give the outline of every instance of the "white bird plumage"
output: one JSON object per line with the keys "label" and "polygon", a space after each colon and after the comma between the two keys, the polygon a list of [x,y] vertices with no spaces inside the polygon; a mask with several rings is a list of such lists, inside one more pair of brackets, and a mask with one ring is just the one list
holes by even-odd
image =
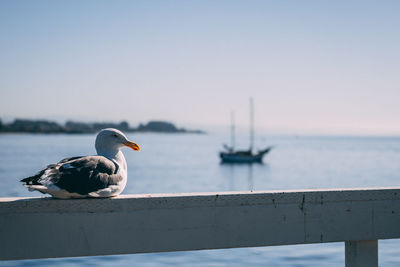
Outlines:
{"label": "white bird plumage", "polygon": [[57,198],[73,198],[96,197],[110,197],[118,195],[124,190],[127,180],[127,164],[124,156],[120,149],[125,146],[132,148],[134,150],[140,150],[140,148],[136,143],[129,141],[127,137],[119,130],[111,128],[100,130],[96,138],[95,145],[97,156],[93,156],[75,157],[63,159],[59,163],[50,165],[33,176],[21,180],[27,188],[31,191],[35,190],[52,195]]}

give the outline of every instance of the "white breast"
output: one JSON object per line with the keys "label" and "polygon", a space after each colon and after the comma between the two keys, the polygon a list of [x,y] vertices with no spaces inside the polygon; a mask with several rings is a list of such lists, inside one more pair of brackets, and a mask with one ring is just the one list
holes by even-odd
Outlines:
{"label": "white breast", "polygon": [[124,189],[126,185],[127,181],[127,167],[126,160],[122,152],[120,151],[116,156],[110,159],[111,160],[118,165],[118,170],[117,174],[119,174],[122,178],[122,180],[116,185],[112,185],[106,188],[93,192],[89,193],[88,195],[92,197],[110,197],[119,195]]}

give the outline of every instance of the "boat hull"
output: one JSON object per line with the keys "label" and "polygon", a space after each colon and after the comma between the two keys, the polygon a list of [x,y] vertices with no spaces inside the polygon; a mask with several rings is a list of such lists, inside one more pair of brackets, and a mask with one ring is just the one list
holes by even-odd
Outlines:
{"label": "boat hull", "polygon": [[262,161],[263,155],[253,155],[249,156],[241,155],[236,155],[234,154],[221,152],[220,154],[221,162],[226,163],[261,163]]}
{"label": "boat hull", "polygon": [[222,163],[262,163],[263,156],[268,153],[271,149],[273,147],[268,147],[268,148],[256,154],[252,154],[250,151],[232,152],[220,152],[220,158]]}

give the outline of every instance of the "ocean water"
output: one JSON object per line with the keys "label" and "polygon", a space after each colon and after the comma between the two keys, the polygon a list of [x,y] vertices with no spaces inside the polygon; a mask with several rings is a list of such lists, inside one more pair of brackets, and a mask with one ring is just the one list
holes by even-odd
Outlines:
{"label": "ocean water", "polygon": [[[158,193],[269,190],[400,186],[400,137],[365,137],[259,136],[256,140],[256,144],[260,149],[270,145],[276,146],[264,159],[264,164],[244,165],[220,165],[218,155],[222,143],[229,141],[227,136],[212,134],[203,135],[183,134],[128,134],[129,138],[142,146],[140,153],[124,148],[124,153],[128,163],[128,183],[124,193]],[[0,262],[0,266],[68,266],[84,265],[107,266],[222,266],[344,266],[344,243],[339,243],[230,249],[112,256],[68,258]],[[0,197],[35,196],[42,196],[42,194],[28,191],[19,183],[20,179],[31,175],[48,164],[69,156],[94,154],[94,135],[44,135],[22,134],[1,134],[0,139],[0,176],[1,184]],[[400,240],[380,240],[379,245],[379,266],[400,266]],[[247,135],[237,137],[238,147],[245,148],[248,143]]]}

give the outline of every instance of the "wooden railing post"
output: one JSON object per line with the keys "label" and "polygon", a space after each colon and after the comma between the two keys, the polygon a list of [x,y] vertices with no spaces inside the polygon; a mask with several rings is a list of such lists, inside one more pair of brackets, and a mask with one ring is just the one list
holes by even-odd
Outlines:
{"label": "wooden railing post", "polygon": [[345,257],[346,267],[378,267],[378,240],[372,240],[362,241],[345,241]]}

